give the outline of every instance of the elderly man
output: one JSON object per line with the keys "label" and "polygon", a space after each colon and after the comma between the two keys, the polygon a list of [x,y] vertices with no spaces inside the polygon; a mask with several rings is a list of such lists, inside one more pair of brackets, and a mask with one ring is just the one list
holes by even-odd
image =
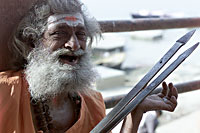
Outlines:
{"label": "elderly man", "polygon": [[[10,70],[0,72],[0,132],[5,133],[15,132],[20,133],[47,132],[87,133],[92,130],[105,115],[105,106],[101,94],[91,89],[95,81],[97,74],[90,60],[91,44],[93,40],[101,35],[100,28],[96,20],[85,13],[85,9],[80,1],[76,0],[39,0],[22,19],[16,29],[12,37],[10,48],[13,55]],[[160,94],[149,96],[125,119],[121,131],[124,132],[136,132],[141,119],[144,112],[151,110],[164,110],[173,111],[177,104],[177,91],[173,84],[169,84],[163,83],[163,89]],[[164,102],[163,98],[167,99]]]}

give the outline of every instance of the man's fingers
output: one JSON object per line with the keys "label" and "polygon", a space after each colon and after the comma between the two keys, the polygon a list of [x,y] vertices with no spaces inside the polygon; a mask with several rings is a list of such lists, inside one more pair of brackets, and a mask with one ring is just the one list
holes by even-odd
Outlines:
{"label": "man's fingers", "polygon": [[172,83],[169,83],[168,88],[169,86],[169,90],[168,97],[171,98],[173,96],[177,97],[176,98],[176,100],[178,96],[178,92],[176,88],[177,87],[174,87]]}
{"label": "man's fingers", "polygon": [[170,98],[171,104],[169,110],[170,111],[174,111],[177,105],[177,101],[175,96],[173,96]]}
{"label": "man's fingers", "polygon": [[170,99],[170,100],[172,103],[177,105],[177,100],[175,96],[172,96]]}
{"label": "man's fingers", "polygon": [[164,83],[163,81],[162,85],[163,89],[162,89],[161,93],[163,96],[163,97],[167,95],[168,91],[168,87],[165,81]]}
{"label": "man's fingers", "polygon": [[173,90],[173,84],[171,83],[168,84],[169,90],[168,97],[171,98]]}
{"label": "man's fingers", "polygon": [[173,86],[173,93],[172,91],[173,96],[177,97],[176,98],[177,100],[178,96],[178,92],[177,88]]}

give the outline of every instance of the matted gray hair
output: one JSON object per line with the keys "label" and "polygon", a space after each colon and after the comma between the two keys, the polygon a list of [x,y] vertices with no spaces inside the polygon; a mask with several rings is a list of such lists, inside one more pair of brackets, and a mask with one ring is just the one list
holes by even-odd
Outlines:
{"label": "matted gray hair", "polygon": [[87,35],[88,37],[88,44],[90,47],[95,37],[96,38],[101,37],[101,32],[100,27],[98,23],[95,18],[90,16],[87,11],[85,6],[78,0],[39,0],[30,10],[25,16],[19,24],[15,31],[10,49],[12,50],[13,56],[12,68],[15,69],[23,69],[27,62],[27,57],[31,50],[41,44],[41,40],[45,31],[47,27],[47,21],[48,17],[54,14],[61,14],[68,13],[66,14],[75,13],[79,13],[83,16]]}

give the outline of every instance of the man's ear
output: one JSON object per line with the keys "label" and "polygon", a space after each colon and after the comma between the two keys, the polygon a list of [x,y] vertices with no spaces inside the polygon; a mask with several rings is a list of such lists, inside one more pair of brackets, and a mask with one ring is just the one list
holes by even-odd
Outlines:
{"label": "man's ear", "polygon": [[32,48],[33,48],[37,47],[35,45],[35,40],[38,40],[39,38],[37,31],[37,30],[30,28],[26,28],[24,29],[19,30],[21,31],[17,31],[17,35],[16,36],[19,40],[23,42],[27,45]]}

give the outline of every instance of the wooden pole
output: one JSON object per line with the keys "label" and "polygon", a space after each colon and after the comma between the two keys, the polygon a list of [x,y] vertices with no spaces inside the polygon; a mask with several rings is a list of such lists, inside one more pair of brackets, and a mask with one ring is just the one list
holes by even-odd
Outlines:
{"label": "wooden pole", "polygon": [[135,31],[148,30],[165,29],[181,28],[185,28],[200,27],[200,17],[195,17],[197,18],[161,18],[141,19],[125,20],[107,21],[99,21],[99,23],[101,27],[103,33],[108,32],[124,32]]}
{"label": "wooden pole", "polygon": [[[183,93],[192,91],[200,89],[200,80],[196,80],[198,81],[191,81],[186,83],[176,84],[175,87],[177,88],[178,92],[179,93]],[[104,98],[105,106],[106,104],[106,109],[111,108],[112,108],[125,96],[126,96],[124,93],[123,95],[119,95],[110,97]],[[160,90],[163,88],[158,88],[152,92],[152,94],[156,94],[162,91]]]}

